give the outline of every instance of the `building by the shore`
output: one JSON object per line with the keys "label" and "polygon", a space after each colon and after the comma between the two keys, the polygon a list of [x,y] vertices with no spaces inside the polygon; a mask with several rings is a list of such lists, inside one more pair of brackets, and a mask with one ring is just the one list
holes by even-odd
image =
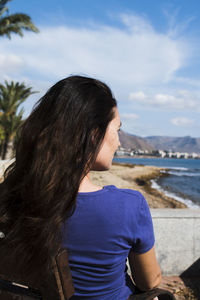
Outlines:
{"label": "building by the shore", "polygon": [[116,151],[115,156],[149,156],[165,158],[169,158],[186,159],[200,159],[200,154],[197,153],[177,152],[165,150],[157,150],[151,151],[140,149],[127,149],[122,147],[118,147],[120,148]]}

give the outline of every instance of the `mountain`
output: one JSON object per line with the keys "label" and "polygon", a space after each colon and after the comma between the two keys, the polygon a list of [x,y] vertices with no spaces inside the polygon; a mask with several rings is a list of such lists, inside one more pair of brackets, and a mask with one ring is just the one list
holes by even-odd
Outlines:
{"label": "mountain", "polygon": [[136,149],[147,150],[150,152],[153,150],[170,150],[176,152],[181,152],[194,153],[192,152],[200,153],[200,138],[194,138],[189,136],[181,137],[159,136],[149,136],[144,138],[134,135],[133,135],[121,130],[119,133],[119,137],[120,141],[122,147],[126,149]]}
{"label": "mountain", "polygon": [[129,134],[124,131],[120,130],[119,135],[120,142],[122,147],[126,149],[136,149],[147,150],[150,152],[153,150],[155,150],[155,147],[153,146],[145,139],[141,137]]}
{"label": "mountain", "polygon": [[147,136],[149,137],[145,137],[145,140],[156,149],[159,150],[171,150],[175,152],[186,152],[191,153],[193,152],[200,153],[200,138],[194,138],[189,136],[181,137],[158,136],[157,136]]}

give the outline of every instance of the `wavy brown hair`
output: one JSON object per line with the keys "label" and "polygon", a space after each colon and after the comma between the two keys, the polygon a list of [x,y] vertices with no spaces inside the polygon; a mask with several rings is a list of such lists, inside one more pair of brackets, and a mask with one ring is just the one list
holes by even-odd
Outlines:
{"label": "wavy brown hair", "polygon": [[56,254],[62,244],[61,227],[63,223],[74,211],[76,204],[76,199],[80,183],[83,178],[91,168],[94,163],[107,129],[109,122],[113,119],[116,102],[108,86],[95,79],[79,76],[71,76],[56,83],[38,102],[33,111],[22,126],[16,149],[16,160],[7,170],[4,181],[0,186],[0,225],[6,236],[4,240],[11,245],[13,253],[22,255],[22,263],[26,270],[36,274],[41,268],[49,271],[52,259]]}

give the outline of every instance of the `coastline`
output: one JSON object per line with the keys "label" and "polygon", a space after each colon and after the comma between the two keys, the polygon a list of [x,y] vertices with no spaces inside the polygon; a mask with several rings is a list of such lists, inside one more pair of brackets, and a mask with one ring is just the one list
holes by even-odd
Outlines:
{"label": "coastline", "polygon": [[148,203],[150,208],[189,208],[186,204],[166,195],[161,191],[152,187],[152,180],[153,180],[163,175],[167,168],[162,168],[151,166],[124,164],[113,163],[111,168],[107,171],[98,172],[94,171],[90,172],[92,182],[97,185],[101,186],[114,184],[119,188],[127,188],[137,190],[143,194],[146,199]]}
{"label": "coastline", "polygon": [[[115,162],[112,165],[111,169],[107,171],[97,171],[99,172],[92,171],[90,173],[93,183],[100,186],[109,185],[115,185],[119,188],[126,188],[140,191],[146,199],[148,203],[150,208],[189,208],[186,204],[175,199],[167,195],[161,190],[156,187],[153,180],[161,176],[165,176],[165,172],[167,171],[167,168],[162,168],[153,166],[128,164],[120,164]],[[0,161],[0,182],[4,181],[3,180],[3,173],[7,167],[12,161],[6,160],[8,161]]]}

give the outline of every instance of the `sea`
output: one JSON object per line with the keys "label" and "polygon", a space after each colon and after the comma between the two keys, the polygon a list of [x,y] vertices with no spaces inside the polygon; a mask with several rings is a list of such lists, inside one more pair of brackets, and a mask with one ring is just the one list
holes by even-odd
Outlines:
{"label": "sea", "polygon": [[144,165],[149,165],[154,166],[161,167],[165,168],[164,172],[166,176],[162,176],[152,181],[152,187],[161,191],[166,194],[166,195],[186,204],[190,208],[200,208],[200,159],[184,159],[152,158],[123,158],[115,157],[112,162]]}

